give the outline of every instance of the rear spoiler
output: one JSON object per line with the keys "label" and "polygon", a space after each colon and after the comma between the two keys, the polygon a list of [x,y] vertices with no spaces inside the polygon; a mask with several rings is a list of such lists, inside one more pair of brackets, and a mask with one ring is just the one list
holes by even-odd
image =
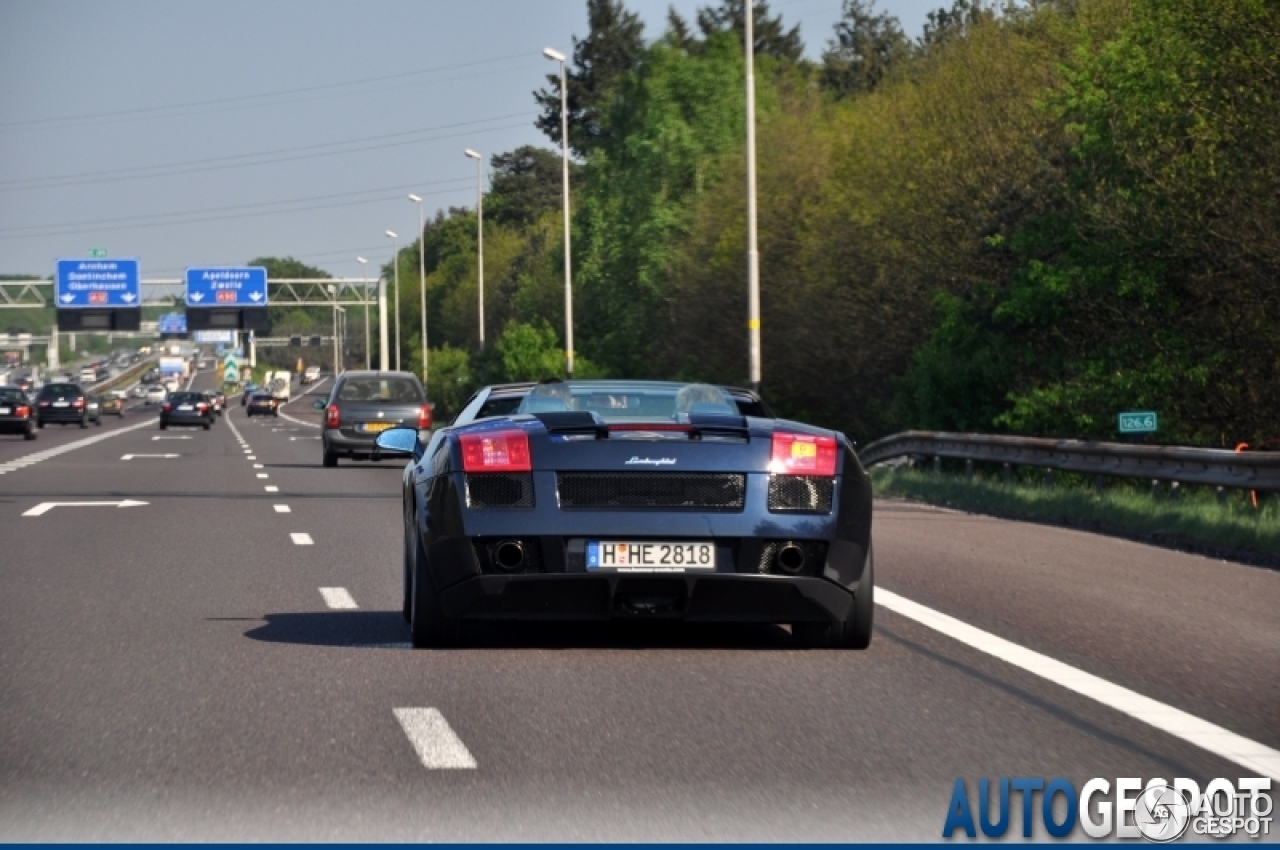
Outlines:
{"label": "rear spoiler", "polygon": [[704,433],[729,434],[749,440],[749,430],[745,416],[693,414],[671,423],[620,423],[608,424],[589,411],[557,411],[530,414],[545,426],[550,434],[591,434],[596,439],[609,439],[610,432],[641,431],[685,432],[691,440],[699,440]]}

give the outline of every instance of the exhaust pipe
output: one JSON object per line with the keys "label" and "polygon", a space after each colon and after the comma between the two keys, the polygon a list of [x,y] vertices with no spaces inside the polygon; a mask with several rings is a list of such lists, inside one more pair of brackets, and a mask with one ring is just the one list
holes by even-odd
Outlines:
{"label": "exhaust pipe", "polygon": [[493,551],[493,559],[496,566],[505,571],[512,572],[522,568],[526,556],[522,544],[518,541],[504,541],[497,544]]}
{"label": "exhaust pipe", "polygon": [[777,554],[777,564],[783,572],[793,575],[797,575],[803,570],[806,560],[805,550],[800,546],[794,543],[788,542],[780,548]]}

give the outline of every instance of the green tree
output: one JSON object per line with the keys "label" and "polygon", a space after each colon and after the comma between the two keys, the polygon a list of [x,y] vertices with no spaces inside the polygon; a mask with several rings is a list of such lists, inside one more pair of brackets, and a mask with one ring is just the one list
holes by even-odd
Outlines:
{"label": "green tree", "polygon": [[903,32],[897,18],[885,13],[876,14],[874,0],[844,0],[842,16],[835,26],[835,34],[823,54],[822,85],[840,97],[874,91],[890,73],[911,57],[911,44]]}
{"label": "green tree", "polygon": [[[491,159],[490,191],[486,200],[486,218],[497,224],[521,227],[529,226],[540,216],[550,210],[560,210],[562,201],[562,159],[560,153],[527,145],[508,153],[496,154]],[[571,182],[580,175],[580,165],[570,161]]]}
{"label": "green tree", "polygon": [[534,325],[512,320],[504,329],[495,346],[496,350],[501,354],[504,376],[507,381],[526,381],[565,376],[565,357],[554,330],[544,322]]}
{"label": "green tree", "polygon": [[[602,141],[606,133],[601,120],[608,107],[613,88],[620,77],[635,70],[644,52],[643,24],[635,13],[626,10],[623,0],[587,0],[589,32],[585,39],[573,38],[572,67],[566,69],[567,91],[566,99],[570,146],[578,156],[583,156]],[[560,144],[562,119],[559,74],[548,74],[549,88],[536,91],[533,96],[544,111],[534,124],[555,143]]]}
{"label": "green tree", "polygon": [[[756,0],[753,4],[753,28],[755,56],[770,56],[788,63],[800,62],[805,48],[797,25],[788,30],[783,23],[781,14],[770,16],[768,0]],[[745,22],[746,0],[721,0],[720,5],[700,8],[697,13],[697,23],[705,39],[721,33],[731,33],[738,44],[742,45],[745,38]]]}

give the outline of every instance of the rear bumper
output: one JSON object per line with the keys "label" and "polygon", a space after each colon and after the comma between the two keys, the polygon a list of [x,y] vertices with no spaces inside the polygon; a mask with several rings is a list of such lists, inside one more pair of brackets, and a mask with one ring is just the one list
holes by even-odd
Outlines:
{"label": "rear bumper", "polygon": [[30,430],[35,424],[35,419],[22,419],[14,417],[0,418],[0,432],[5,434],[24,433]]}
{"label": "rear bumper", "polygon": [[339,429],[324,428],[322,435],[322,439],[325,451],[338,455],[367,457],[376,460],[397,458],[404,462],[405,455],[383,454],[375,444],[377,434],[371,433],[366,435],[348,434]]}
{"label": "rear bumper", "polygon": [[41,408],[37,414],[38,421],[57,423],[61,422],[70,423],[78,423],[89,415],[83,409],[67,408]]}
{"label": "rear bumper", "polygon": [[160,421],[163,424],[173,426],[201,426],[211,423],[213,417],[205,415],[195,415],[174,413],[161,414]]}
{"label": "rear bumper", "polygon": [[848,619],[855,594],[825,579],[813,578],[716,573],[703,575],[635,574],[574,575],[483,575],[470,578],[442,592],[440,601],[446,616],[468,619],[583,620],[634,619],[677,619],[692,622],[754,622],[767,623],[822,622]]}

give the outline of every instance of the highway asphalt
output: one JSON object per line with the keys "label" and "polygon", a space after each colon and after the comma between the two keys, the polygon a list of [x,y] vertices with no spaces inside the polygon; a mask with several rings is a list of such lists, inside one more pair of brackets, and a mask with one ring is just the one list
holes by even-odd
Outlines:
{"label": "highway asphalt", "polygon": [[[0,475],[0,555],[4,610],[0,631],[0,840],[826,841],[939,839],[956,778],[1065,775],[1080,789],[1092,777],[1237,777],[1257,774],[1208,739],[1244,741],[1253,763],[1280,774],[1280,573],[1073,531],[890,502],[877,503],[874,528],[881,604],[868,652],[795,650],[784,627],[692,627],[654,624],[501,626],[461,651],[413,651],[401,616],[399,462],[321,467],[316,414],[301,395],[276,419],[246,419],[236,400],[213,430],[155,428],[154,407],[92,429],[46,429],[34,444],[0,436],[0,464],[57,446],[64,451]],[[1111,700],[1062,681],[1053,660],[1122,695]],[[1117,705],[1125,699],[1183,719],[1180,725],[1141,719]],[[146,505],[57,507],[23,516],[48,502],[128,500]],[[1007,645],[1030,651],[1019,664],[1000,655]],[[955,631],[947,617],[981,631]]]}

